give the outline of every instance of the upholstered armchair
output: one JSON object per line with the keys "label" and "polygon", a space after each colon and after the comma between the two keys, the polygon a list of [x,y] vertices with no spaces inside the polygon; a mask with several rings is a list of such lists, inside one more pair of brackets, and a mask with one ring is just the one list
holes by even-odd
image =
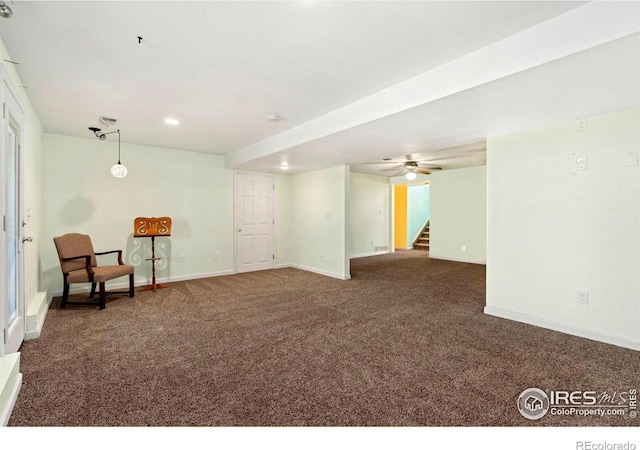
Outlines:
{"label": "upholstered armchair", "polygon": [[[93,299],[95,295],[96,285],[99,284],[99,294],[98,303],[100,309],[105,309],[106,295],[114,292],[106,292],[105,283],[110,280],[129,275],[129,297],[134,297],[134,266],[123,264],[122,255],[122,249],[99,253],[95,253],[89,235],[71,233],[53,238],[59,257],[63,276],[64,286],[63,297],[61,303],[61,309],[68,304],[95,304],[95,300],[87,302],[69,302],[69,285],[73,283],[92,283],[89,299]],[[96,255],[105,255],[117,252],[118,264],[98,266]]]}

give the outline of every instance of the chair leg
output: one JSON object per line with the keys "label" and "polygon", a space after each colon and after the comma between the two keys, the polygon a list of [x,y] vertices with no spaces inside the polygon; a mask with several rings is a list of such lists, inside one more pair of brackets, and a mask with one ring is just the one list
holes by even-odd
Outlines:
{"label": "chair leg", "polygon": [[105,282],[100,282],[99,285],[100,285],[99,298],[99,309],[101,310],[105,309],[106,305],[106,295]]}
{"label": "chair leg", "polygon": [[91,292],[89,298],[92,299],[94,297],[96,289],[96,284],[98,284],[94,282],[92,285]]}
{"label": "chair leg", "polygon": [[61,302],[61,308],[65,308],[66,305],[68,300],[69,292],[69,284],[67,283],[66,274],[64,278],[64,283],[63,296]]}
{"label": "chair leg", "polygon": [[133,298],[134,296],[134,276],[135,275],[131,274],[129,276],[129,294],[130,298]]}

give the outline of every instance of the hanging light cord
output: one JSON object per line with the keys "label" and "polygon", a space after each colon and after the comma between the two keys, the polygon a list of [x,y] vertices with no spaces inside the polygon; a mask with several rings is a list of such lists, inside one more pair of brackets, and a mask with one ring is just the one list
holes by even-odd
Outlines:
{"label": "hanging light cord", "polygon": [[118,136],[118,164],[121,164],[120,157],[120,134],[119,130],[117,130]]}
{"label": "hanging light cord", "polygon": [[118,133],[118,163],[116,164],[121,164],[120,157],[120,129],[111,132],[105,133],[103,134],[107,135],[115,133]]}

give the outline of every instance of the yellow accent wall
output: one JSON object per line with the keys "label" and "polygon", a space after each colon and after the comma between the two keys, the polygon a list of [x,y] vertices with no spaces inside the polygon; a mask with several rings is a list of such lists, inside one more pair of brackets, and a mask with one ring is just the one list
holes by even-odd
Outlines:
{"label": "yellow accent wall", "polygon": [[394,195],[395,199],[394,204],[394,247],[397,248],[406,249],[407,243],[407,185],[396,185],[394,188]]}

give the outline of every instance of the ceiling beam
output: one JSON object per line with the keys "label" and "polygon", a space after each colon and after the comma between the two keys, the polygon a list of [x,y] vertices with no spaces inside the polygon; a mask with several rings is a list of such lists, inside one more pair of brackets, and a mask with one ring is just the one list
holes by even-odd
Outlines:
{"label": "ceiling beam", "polygon": [[312,120],[226,155],[225,160],[227,168],[236,168],[245,163],[275,154],[360,125],[375,121],[520,72],[524,71],[632,34],[640,32],[640,22],[638,18],[639,5],[635,2],[591,2],[452,61]]}

